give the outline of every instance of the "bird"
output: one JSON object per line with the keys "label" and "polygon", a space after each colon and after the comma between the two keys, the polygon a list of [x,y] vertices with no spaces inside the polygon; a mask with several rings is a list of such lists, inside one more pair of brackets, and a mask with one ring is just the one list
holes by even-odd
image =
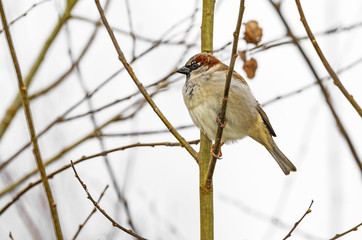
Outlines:
{"label": "bird", "polygon": [[[193,122],[211,141],[214,140],[217,131],[219,118],[224,91],[226,79],[229,68],[213,55],[209,53],[198,53],[190,58],[185,65],[175,72],[186,75],[186,80],[182,90],[184,102],[187,108]],[[247,136],[264,146],[276,161],[286,176],[297,170],[293,164],[283,153],[272,138],[277,136],[266,114],[258,102],[253,95],[249,86],[242,76],[233,70],[226,111],[226,120],[221,140],[221,144],[226,143],[232,143]]]}

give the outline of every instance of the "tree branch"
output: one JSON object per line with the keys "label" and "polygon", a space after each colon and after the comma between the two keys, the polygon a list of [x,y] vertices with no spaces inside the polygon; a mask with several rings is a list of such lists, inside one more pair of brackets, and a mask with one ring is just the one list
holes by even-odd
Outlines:
{"label": "tree branch", "polygon": [[319,76],[305,52],[301,45],[299,44],[298,40],[293,33],[280,10],[280,5],[277,4],[272,1],[274,0],[269,0],[270,4],[271,3],[278,14],[285,27],[287,31],[287,34],[292,38],[295,45],[296,46],[303,57],[321,89],[322,93],[329,108],[332,114],[341,133],[347,142],[347,143],[354,158],[358,166],[361,173],[362,173],[362,165],[361,161],[353,144],[338,115],[334,108],[334,107],[330,98],[328,90],[325,88]]}
{"label": "tree branch", "polygon": [[120,60],[127,71],[142,94],[154,111],[165,125],[167,128],[175,137],[185,148],[189,152],[196,162],[198,162],[197,157],[197,153],[187,142],[177,131],[162,113],[146,90],[142,84],[138,79],[134,73],[132,68],[127,61],[112,31],[104,14],[104,12],[99,2],[99,0],[95,0],[96,5],[101,17],[102,21],[108,32],[115,48],[117,52],[119,60]]}
{"label": "tree branch", "polygon": [[352,95],[350,95],[343,85],[336,73],[334,71],[325,57],[318,44],[308,24],[306,19],[301,5],[299,0],[295,0],[301,19],[299,20],[301,20],[310,40],[311,40],[312,43],[318,55],[326,69],[334,81],[334,83],[340,90],[347,99],[355,109],[360,116],[361,118],[362,116],[362,109],[354,99]]}
{"label": "tree branch", "polygon": [[75,174],[75,176],[83,188],[87,195],[87,197],[100,212],[111,222],[113,226],[118,228],[132,236],[138,239],[142,240],[146,240],[146,238],[144,238],[138,235],[132,231],[125,228],[116,222],[113,218],[108,215],[106,211],[101,208],[99,204],[95,201],[89,192],[86,185],[81,179],[78,174],[76,170],[72,161],[71,162],[71,166]]}
{"label": "tree branch", "polygon": [[48,181],[46,172],[41,156],[40,150],[38,144],[31,112],[29,104],[29,100],[26,86],[24,84],[19,64],[11,37],[6,19],[5,13],[3,7],[2,0],[0,0],[0,10],[2,21],[4,28],[8,44],[17,76],[18,82],[19,91],[24,109],[29,130],[31,140],[33,147],[33,151],[38,168],[40,172],[42,181],[46,194],[53,221],[53,225],[55,230],[55,234],[58,240],[62,240],[63,236],[60,223],[59,218],[56,207],[56,204],[53,197],[52,192],[50,185]]}
{"label": "tree branch", "polygon": [[362,223],[359,224],[352,228],[340,234],[336,234],[335,236],[330,239],[330,240],[334,240],[339,238],[353,231],[357,231],[360,226],[362,226]]}
{"label": "tree branch", "polygon": [[[9,27],[18,21],[22,18],[26,16],[35,8],[46,2],[48,2],[51,0],[44,0],[40,1],[36,3],[35,3],[29,8],[19,16],[17,17],[13,20],[8,23],[8,27]],[[0,35],[4,30],[5,29],[0,29]]]}
{"label": "tree branch", "polygon": [[[85,225],[96,211],[97,209],[98,208],[94,207],[90,214],[87,217],[83,223],[79,225],[77,232],[75,234],[72,239],[75,240],[78,236],[81,230],[83,229]],[[107,185],[100,195],[97,201],[97,204],[99,204],[101,200],[109,186],[110,185]]]}
{"label": "tree branch", "polygon": [[[209,189],[205,188],[204,180],[206,176],[211,154],[210,152],[211,146],[211,140],[206,137],[204,133],[200,130],[200,138],[199,161],[199,190],[200,212],[200,240],[214,240],[214,220],[213,197],[213,188]],[[214,16],[215,0],[203,0],[202,13],[201,36],[201,52],[206,52],[213,53],[213,36],[214,20]]]}
{"label": "tree branch", "polygon": [[290,237],[292,233],[297,227],[301,222],[307,214],[311,213],[311,206],[313,205],[314,201],[312,200],[310,205],[307,210],[301,218],[295,223],[293,227],[283,239],[284,240],[285,240]]}
{"label": "tree branch", "polygon": [[[107,154],[119,151],[123,151],[127,149],[138,147],[154,147],[159,146],[178,147],[183,146],[178,142],[161,142],[157,143],[137,143],[115,148],[98,153],[92,155],[86,156],[84,156],[74,161],[74,164],[77,164],[87,160],[92,159],[98,157],[107,155]],[[23,189],[14,196],[13,199],[2,208],[0,210],[0,216],[13,204],[22,196],[28,191],[37,185],[41,183],[41,178],[40,180],[28,184],[28,186]],[[48,179],[52,178],[56,175],[71,167],[71,164],[67,164],[59,169],[47,175]],[[4,194],[9,191],[20,185],[21,183],[25,181],[24,179],[23,181],[19,181],[17,182],[13,185],[11,185],[11,189],[7,188],[7,190]],[[197,144],[201,141],[199,140],[192,140],[194,141],[189,141],[189,144]],[[31,174],[27,174],[30,175],[31,177]]]}
{"label": "tree branch", "polygon": [[[318,82],[315,82],[304,85],[304,86],[297,89],[283,94],[275,97],[262,103],[262,106],[266,106],[279,100],[288,98],[289,97],[294,96],[300,93],[317,85],[318,85]],[[337,74],[341,74],[346,71],[354,67],[362,62],[362,57],[358,59],[349,64],[342,68],[337,71]],[[322,78],[321,79],[322,82],[331,79],[331,78],[329,75]]]}
{"label": "tree branch", "polygon": [[[66,8],[63,13],[58,20],[56,25],[43,46],[43,47],[34,63],[33,64],[28,74],[24,80],[24,84],[27,88],[30,85],[35,75],[43,61],[45,56],[65,22],[69,19],[72,10],[76,4],[78,0],[68,0],[67,3]],[[14,99],[10,106],[8,108],[3,118],[0,123],[0,140],[4,134],[21,106],[21,97],[19,93]]]}

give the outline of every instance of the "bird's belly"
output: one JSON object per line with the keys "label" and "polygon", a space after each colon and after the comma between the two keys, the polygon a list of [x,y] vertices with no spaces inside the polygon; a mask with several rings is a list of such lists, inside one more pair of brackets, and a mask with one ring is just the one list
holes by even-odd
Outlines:
{"label": "bird's belly", "polygon": [[[200,130],[210,139],[214,141],[218,126],[217,119],[218,110],[214,109],[206,102],[205,102],[193,107],[188,110],[192,119],[196,126],[200,127]],[[234,119],[235,117],[227,113],[227,119],[230,118],[227,123],[223,131],[222,142],[235,141],[242,138],[246,136],[247,134],[244,127],[239,126],[245,122],[241,119]]]}

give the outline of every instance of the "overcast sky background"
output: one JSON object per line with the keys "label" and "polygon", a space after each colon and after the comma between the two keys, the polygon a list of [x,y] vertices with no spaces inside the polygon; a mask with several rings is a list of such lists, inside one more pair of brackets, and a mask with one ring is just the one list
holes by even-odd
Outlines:
{"label": "overcast sky background", "polygon": [[[361,173],[324,100],[318,85],[300,93],[265,106],[265,110],[277,135],[276,141],[281,149],[297,167],[298,171],[285,176],[268,152],[260,145],[248,138],[223,147],[223,159],[217,162],[214,179],[215,239],[282,239],[314,200],[312,211],[298,227],[291,239],[326,239],[345,231],[360,223],[362,219],[362,190]],[[117,179],[127,198],[134,222],[141,235],[149,239],[199,239],[199,227],[198,166],[185,150],[177,147],[146,147],[111,153],[109,158]],[[135,74],[145,86],[162,78],[175,68],[180,67],[193,55],[200,51],[199,30],[201,23],[201,1],[131,0],[130,5],[133,30],[136,35],[157,40],[166,32],[165,40],[172,36],[172,41],[184,40],[197,45],[187,48],[183,45],[161,45],[132,64]],[[36,130],[40,131],[85,95],[78,77],[91,92],[110,75],[122,68],[106,30],[101,28],[93,45],[80,64],[80,74],[73,73],[52,92],[31,102]],[[263,103],[316,81],[294,45],[289,44],[251,55],[259,62],[255,78],[247,81],[258,101]],[[10,28],[23,75],[25,77],[64,7],[64,0],[47,1],[35,8]],[[76,58],[93,30],[94,25],[78,19],[70,19],[68,25],[70,35],[63,28],[50,49],[29,90],[30,94],[50,84],[71,65],[68,54],[69,44]],[[53,178],[51,182],[65,238],[69,240],[93,207],[70,169]],[[302,5],[311,29],[315,33],[338,27],[344,27],[362,22],[362,2],[357,0],[340,1],[336,0],[301,0]],[[77,171],[96,199],[107,184],[111,185],[100,205],[124,226],[129,227],[124,212],[118,201],[102,158],[96,158],[77,165]],[[362,26],[348,31],[316,37],[318,42],[335,72],[361,58]],[[80,119],[59,124],[38,140],[44,160],[48,159],[62,149],[93,130],[89,116]],[[175,74],[169,78],[173,83],[154,97],[156,104],[175,127],[192,124],[182,98],[182,87],[185,77]],[[286,31],[275,11],[267,0],[247,0],[243,21],[256,20],[263,29],[262,43],[283,38]],[[358,114],[332,82],[325,83],[330,92],[333,103],[360,157],[362,156],[362,122]],[[19,200],[40,230],[44,239],[54,239],[51,220],[42,186],[37,186]],[[214,36],[214,49],[218,49],[232,40],[240,1],[221,1],[216,1]],[[18,91],[16,77],[4,34],[0,33],[0,119]],[[119,133],[166,129],[149,106],[145,106],[130,120],[114,123],[104,129],[103,133]],[[97,108],[135,92],[137,88],[128,75],[124,71],[92,97],[93,108]],[[0,161],[6,160],[30,139],[22,109],[0,142]],[[78,239],[133,239],[112,226],[98,211],[83,230]],[[0,239],[7,239],[10,230],[15,239],[29,239],[30,234],[23,222],[16,207],[12,206],[0,218]],[[27,150],[1,172],[0,188],[7,186],[5,173],[15,180],[36,167],[31,150]],[[138,142],[142,143],[176,141],[170,133],[126,137],[105,137],[105,150]],[[98,140],[92,139],[87,141],[48,167],[47,172],[55,170],[73,160],[102,151]],[[344,85],[358,103],[362,105],[362,63],[339,75]],[[126,31],[130,30],[125,1],[112,0],[107,15],[110,25]],[[296,36],[305,36],[294,0],[283,0],[281,9]],[[4,0],[8,22],[22,14],[38,1]],[[98,13],[93,0],[80,0],[72,14],[98,21]],[[99,125],[142,97],[139,96],[94,115]],[[301,43],[321,77],[328,75],[308,39]],[[117,38],[127,59],[132,59],[133,42],[129,35],[116,33]],[[199,130],[195,127],[179,131],[188,140],[199,139]],[[228,65],[231,49],[229,45],[223,50],[214,54]],[[140,54],[153,43],[137,39],[135,54]],[[195,7],[200,8],[195,17],[195,23],[186,39],[184,35]],[[85,102],[68,116],[73,116],[89,111]],[[343,239],[362,239],[362,230],[351,233]],[[0,198],[0,208],[11,200],[11,194]],[[243,76],[242,63],[239,58],[234,69]],[[253,48],[240,39],[238,50]],[[13,193],[20,191],[28,182],[37,180],[39,176],[34,176]],[[181,24],[171,27],[184,18]]]}

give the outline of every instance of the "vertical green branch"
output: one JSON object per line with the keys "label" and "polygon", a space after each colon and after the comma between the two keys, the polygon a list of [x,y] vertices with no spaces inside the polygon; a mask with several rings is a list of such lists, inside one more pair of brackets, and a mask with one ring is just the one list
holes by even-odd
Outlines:
{"label": "vertical green branch", "polygon": [[[200,131],[200,140],[199,163],[199,177],[200,213],[200,240],[214,240],[214,228],[213,205],[213,189],[211,183],[211,188],[206,188],[204,180],[207,174],[209,162],[211,158],[210,150],[211,148],[211,141]],[[213,32],[214,12],[215,0],[203,0],[203,4],[201,34],[201,51],[206,52],[213,53]]]}
{"label": "vertical green branch", "polygon": [[206,187],[205,183],[205,179],[207,175],[209,162],[211,158],[210,150],[211,148],[211,142],[201,131],[200,136],[200,141],[199,164],[199,184],[200,190],[199,188],[200,202],[200,240],[214,240],[214,230],[213,201],[213,187],[211,182],[211,187]]}
{"label": "vertical green branch", "polygon": [[213,30],[214,14],[214,10],[215,0],[203,0],[202,22],[201,29],[201,51],[204,52],[212,53],[213,51]]}

